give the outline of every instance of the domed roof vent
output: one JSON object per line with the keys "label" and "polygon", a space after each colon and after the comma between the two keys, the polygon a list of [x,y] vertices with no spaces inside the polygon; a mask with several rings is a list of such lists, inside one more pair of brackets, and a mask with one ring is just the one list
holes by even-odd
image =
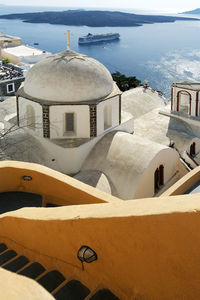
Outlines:
{"label": "domed roof vent", "polygon": [[104,98],[112,92],[113,88],[113,81],[110,73],[105,66],[96,60],[85,55],[80,54],[70,50],[66,50],[66,51],[47,57],[34,65],[29,71],[25,80],[24,87],[24,91],[27,95],[37,99],[58,102],[78,102],[94,100]]}

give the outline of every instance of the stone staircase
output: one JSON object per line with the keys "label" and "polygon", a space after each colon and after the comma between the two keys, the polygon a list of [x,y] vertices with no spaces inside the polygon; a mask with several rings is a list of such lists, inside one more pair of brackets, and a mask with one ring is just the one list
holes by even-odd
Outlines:
{"label": "stone staircase", "polygon": [[86,298],[93,300],[120,300],[112,292],[107,289],[102,289],[94,293],[90,296],[91,292],[88,288],[79,281],[73,280],[68,281],[58,270],[47,270],[38,262],[31,262],[27,257],[17,254],[14,250],[8,249],[5,243],[0,243],[0,267],[18,274],[23,275],[35,280],[41,285],[58,300],[82,300]]}

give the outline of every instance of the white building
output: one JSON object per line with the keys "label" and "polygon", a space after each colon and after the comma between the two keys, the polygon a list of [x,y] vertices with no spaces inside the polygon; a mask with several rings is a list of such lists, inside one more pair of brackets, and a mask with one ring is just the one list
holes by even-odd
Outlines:
{"label": "white building", "polygon": [[64,52],[50,56],[33,66],[28,73],[25,82],[24,87],[20,89],[17,95],[17,107],[18,125],[23,128],[26,124],[26,131],[37,138],[45,148],[47,152],[52,153],[53,166],[65,173],[72,174],[77,173],[80,169],[85,159],[95,144],[103,135],[112,130],[119,130],[123,128],[129,132],[133,132],[133,120],[132,116],[126,117],[125,120],[121,120],[121,93],[113,81],[111,76],[107,69],[101,64],[92,58],[70,51]]}
{"label": "white building", "polygon": [[200,129],[199,106],[199,100],[200,84],[183,81],[172,85],[172,94],[171,104],[165,105],[160,103],[161,98],[157,99],[158,96],[156,92],[150,88],[147,89],[139,88],[125,92],[122,96],[122,109],[126,111],[130,111],[134,117],[134,134],[135,134],[141,137],[145,137],[154,142],[172,147],[177,150],[180,156],[188,165],[189,169],[193,168],[200,164]]}
{"label": "white building", "polygon": [[27,45],[16,45],[18,46],[6,47],[2,48],[1,53],[3,59],[9,59],[10,62],[17,65],[31,65],[36,63],[42,59],[50,55],[52,53],[46,52],[48,51],[38,49]]}
{"label": "white building", "polygon": [[[17,114],[7,114],[5,118],[5,128],[8,128],[17,121],[20,130],[12,136],[7,137],[10,147],[5,150],[5,155],[13,159],[36,162],[45,165],[62,172],[73,175],[80,180],[125,199],[139,198],[153,196],[162,190],[168,187],[181,177],[186,171],[180,162],[178,153],[167,145],[152,141],[145,137],[139,137],[134,133],[133,115],[128,111],[122,111],[121,92],[113,81],[110,73],[101,63],[85,55],[68,50],[57,54],[49,56],[36,64],[29,70],[23,87],[17,92]],[[159,102],[164,106],[164,101]],[[133,105],[132,110],[136,109]]]}
{"label": "white building", "polygon": [[198,83],[187,81],[182,81],[172,85],[171,106],[171,111],[174,112],[180,113],[182,115],[194,117],[198,117],[200,114],[200,107],[199,103],[200,99],[199,97],[200,91],[200,83]]}
{"label": "white building", "polygon": [[2,32],[0,32],[0,44],[1,46],[10,47],[17,46],[21,45],[22,41],[21,38],[18,37],[5,34]]}

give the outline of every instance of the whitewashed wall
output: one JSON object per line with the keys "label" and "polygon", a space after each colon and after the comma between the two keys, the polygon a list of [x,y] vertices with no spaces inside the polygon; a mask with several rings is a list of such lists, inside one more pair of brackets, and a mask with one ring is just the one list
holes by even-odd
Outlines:
{"label": "whitewashed wall", "polygon": [[[30,133],[31,133],[38,136],[43,136],[43,126],[42,107],[41,105],[37,103],[21,97],[19,97],[19,112],[20,126],[23,126],[25,129],[30,131]],[[35,128],[34,130],[27,127],[27,116],[26,114],[28,105],[31,105],[34,110],[35,114]]]}
{"label": "whitewashed wall", "polygon": [[95,138],[85,143],[78,147],[74,148],[64,148],[57,145],[51,142],[51,140],[38,137],[39,138],[36,137],[45,150],[46,155],[45,156],[45,160],[41,163],[60,172],[67,174],[75,174],[80,171],[81,168],[86,158],[96,143],[99,141],[100,137]]}
{"label": "whitewashed wall", "polygon": [[[173,105],[172,109],[173,111],[177,111],[177,95],[179,91],[186,91],[191,94],[191,114],[192,116],[196,116],[196,91],[189,90],[181,88],[175,87],[173,87]],[[185,98],[183,94],[181,94],[179,100],[180,100],[181,98],[184,102],[184,97],[186,102],[188,101],[188,113],[189,111],[189,100],[188,95],[185,95]],[[180,105],[180,101],[179,101],[179,105]],[[200,107],[200,103],[199,101],[199,105]],[[200,99],[199,100],[200,102]]]}
{"label": "whitewashed wall", "polygon": [[165,166],[164,167],[164,184],[162,187],[178,172],[178,166],[179,156],[177,152],[173,149],[169,148],[161,150],[157,155],[156,155],[138,181],[137,187],[134,195],[133,196],[134,199],[141,198],[150,197],[154,196],[154,174],[156,170],[161,165]]}
{"label": "whitewashed wall", "polygon": [[106,105],[110,105],[111,106],[112,114],[112,123],[111,127],[114,127],[119,125],[119,96],[117,96],[110,99],[100,102],[97,106],[97,136],[103,133],[104,132],[109,131],[110,128],[104,129],[104,109]]}
{"label": "whitewashed wall", "polygon": [[[62,139],[69,137],[74,138],[90,138],[90,119],[89,106],[87,105],[58,105],[54,106],[50,106],[49,116],[50,122],[50,138],[53,139],[61,138]],[[74,113],[74,123],[75,129],[74,134],[72,134],[68,135],[65,131],[65,114],[68,113]]]}
{"label": "whitewashed wall", "polygon": [[190,152],[190,147],[194,142],[196,146],[195,145],[196,154],[199,154],[200,150],[200,139],[199,138],[195,138],[193,139],[192,139],[190,144],[188,146],[186,150],[189,154]]}

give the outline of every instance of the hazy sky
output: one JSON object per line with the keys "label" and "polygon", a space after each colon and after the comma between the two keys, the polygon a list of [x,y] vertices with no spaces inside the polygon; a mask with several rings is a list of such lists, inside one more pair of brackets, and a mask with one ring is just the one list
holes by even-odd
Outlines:
{"label": "hazy sky", "polygon": [[94,7],[125,8],[123,9],[131,8],[152,10],[167,11],[174,11],[174,12],[187,10],[191,10],[200,7],[200,3],[199,0],[189,0],[191,1],[185,0],[141,0],[137,1],[131,0],[77,0],[48,0],[44,1],[38,0],[0,0],[0,4],[11,5],[23,5],[28,6],[26,5],[37,6],[60,6],[64,7],[64,6],[68,7],[72,6],[73,7]]}

